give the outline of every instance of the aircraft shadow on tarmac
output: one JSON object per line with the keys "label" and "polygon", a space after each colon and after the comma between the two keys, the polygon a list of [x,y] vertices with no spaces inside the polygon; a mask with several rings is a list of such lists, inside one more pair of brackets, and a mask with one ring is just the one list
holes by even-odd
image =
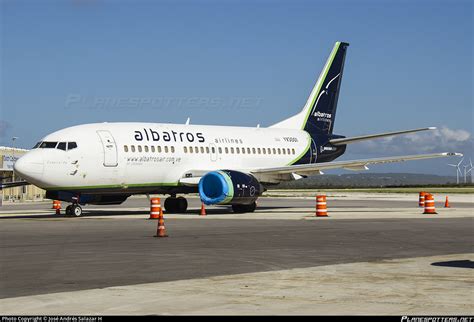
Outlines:
{"label": "aircraft shadow on tarmac", "polygon": [[[82,217],[101,217],[122,216],[145,215],[149,215],[149,210],[90,210],[90,211],[85,208]],[[0,220],[15,219],[49,219],[72,218],[76,217],[69,217],[64,214],[58,215],[52,213],[50,214],[28,214],[12,215],[4,217],[0,217]],[[218,215],[235,214],[230,207],[221,207],[223,208],[206,209],[206,215]],[[265,210],[282,209],[280,212],[288,213],[288,210],[283,210],[293,208],[290,206],[265,206],[263,207],[258,207],[258,211]],[[180,214],[172,214],[175,215],[184,215],[182,216],[200,214],[200,209],[189,209],[186,213]],[[292,212],[301,212],[301,210],[296,210]],[[164,215],[170,214],[165,211]],[[276,210],[275,213],[279,213]]]}
{"label": "aircraft shadow on tarmac", "polygon": [[[109,209],[99,210],[87,210],[87,207],[83,212],[82,218],[93,217],[131,216],[136,215],[149,215],[149,210],[114,210]],[[288,214],[292,213],[297,214],[312,212],[313,208],[303,207],[303,209],[290,206],[259,206],[255,214],[257,217],[260,212],[264,212],[270,210],[272,214]],[[0,217],[0,220],[13,219],[51,219],[74,218],[76,217],[69,217],[64,214],[58,215],[52,213],[50,214],[23,214]],[[357,210],[354,208],[364,208],[362,207],[352,207],[350,211],[343,209],[347,207],[335,206],[337,207],[331,207],[330,212],[339,213],[380,212],[380,210],[371,210],[363,209]],[[206,214],[211,216],[214,215],[235,215],[235,214],[230,207],[221,207],[217,208],[206,209]],[[172,214],[175,215],[181,215],[184,217],[188,215],[200,215],[200,209],[193,208],[195,209],[189,209],[186,213],[178,214]],[[384,212],[398,212],[398,210],[387,210]],[[165,211],[164,215],[170,214]]]}
{"label": "aircraft shadow on tarmac", "polygon": [[474,262],[470,260],[454,260],[456,261],[437,262],[430,264],[433,266],[449,267],[456,268],[465,268],[474,269]]}

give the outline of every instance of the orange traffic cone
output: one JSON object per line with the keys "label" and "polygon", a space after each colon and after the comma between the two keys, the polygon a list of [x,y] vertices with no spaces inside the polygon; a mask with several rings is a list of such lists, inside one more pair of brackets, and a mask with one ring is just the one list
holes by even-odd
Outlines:
{"label": "orange traffic cone", "polygon": [[166,233],[165,225],[164,221],[164,217],[162,212],[161,211],[158,220],[157,231],[157,235],[153,236],[155,237],[168,237],[168,235]]}
{"label": "orange traffic cone", "polygon": [[429,194],[425,195],[425,203],[424,214],[437,214],[435,207],[434,197],[432,194]]}
{"label": "orange traffic cone", "polygon": [[424,207],[425,203],[425,196],[427,193],[423,191],[419,193],[419,207]]}
{"label": "orange traffic cone", "polygon": [[204,203],[201,203],[200,217],[201,216],[205,216],[207,215],[206,212]]}
{"label": "orange traffic cone", "polygon": [[328,217],[327,210],[326,195],[317,195],[316,198],[316,216],[319,217]]}
{"label": "orange traffic cone", "polygon": [[61,201],[59,200],[53,200],[53,204],[52,209],[55,209],[55,213],[56,215],[60,215],[61,205]]}
{"label": "orange traffic cone", "polygon": [[448,201],[448,196],[446,196],[446,199],[444,207],[446,208],[450,208],[449,199]]}
{"label": "orange traffic cone", "polygon": [[150,215],[149,219],[159,219],[159,215],[162,214],[162,210],[160,200],[160,198],[151,198],[150,201]]}

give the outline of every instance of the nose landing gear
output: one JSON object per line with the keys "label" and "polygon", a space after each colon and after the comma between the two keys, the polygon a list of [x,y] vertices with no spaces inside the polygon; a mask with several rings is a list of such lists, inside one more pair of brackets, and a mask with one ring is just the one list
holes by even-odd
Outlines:
{"label": "nose landing gear", "polygon": [[80,205],[78,203],[78,198],[74,197],[72,199],[72,204],[66,207],[66,216],[75,217],[73,216],[78,217],[82,216],[82,209]]}

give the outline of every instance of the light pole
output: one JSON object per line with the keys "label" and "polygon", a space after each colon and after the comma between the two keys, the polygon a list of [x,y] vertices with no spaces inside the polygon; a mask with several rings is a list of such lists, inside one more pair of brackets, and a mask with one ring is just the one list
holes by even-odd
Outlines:
{"label": "light pole", "polygon": [[[15,141],[19,138],[17,137],[12,137],[12,162],[14,165],[15,161]],[[12,182],[15,182],[15,174],[13,168],[12,169]]]}

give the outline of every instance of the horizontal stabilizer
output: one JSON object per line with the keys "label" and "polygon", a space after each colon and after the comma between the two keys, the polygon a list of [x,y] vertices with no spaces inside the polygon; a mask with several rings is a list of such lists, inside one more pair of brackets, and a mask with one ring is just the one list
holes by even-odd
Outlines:
{"label": "horizontal stabilizer", "polygon": [[426,127],[428,128],[423,128],[408,130],[392,132],[362,136],[359,136],[347,138],[343,138],[333,139],[329,141],[331,144],[336,145],[341,145],[359,142],[361,141],[375,139],[385,137],[412,133],[429,130],[433,130],[437,128],[435,127]]}

